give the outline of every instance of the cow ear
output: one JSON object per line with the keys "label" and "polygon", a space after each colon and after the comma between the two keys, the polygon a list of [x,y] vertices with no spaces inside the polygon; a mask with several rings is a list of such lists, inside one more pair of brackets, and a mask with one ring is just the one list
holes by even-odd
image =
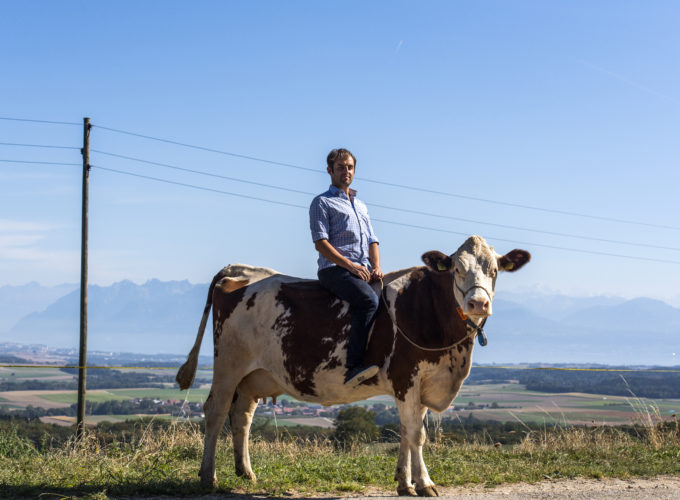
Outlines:
{"label": "cow ear", "polygon": [[502,256],[497,257],[498,268],[504,271],[513,272],[518,270],[531,260],[531,255],[527,250],[515,249]]}
{"label": "cow ear", "polygon": [[452,266],[452,261],[451,257],[439,251],[428,251],[421,256],[422,260],[431,270],[439,272],[450,271]]}

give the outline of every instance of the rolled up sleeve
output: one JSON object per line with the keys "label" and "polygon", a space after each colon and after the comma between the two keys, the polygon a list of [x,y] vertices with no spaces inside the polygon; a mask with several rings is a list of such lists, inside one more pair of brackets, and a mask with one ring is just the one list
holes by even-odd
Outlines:
{"label": "rolled up sleeve", "polygon": [[375,243],[379,244],[379,240],[375,234],[370,219],[370,217],[367,217],[368,225],[368,243],[370,244]]}
{"label": "rolled up sleeve", "polygon": [[312,202],[310,206],[309,212],[310,228],[313,242],[323,239],[329,239],[329,217],[327,208],[321,199],[317,196]]}

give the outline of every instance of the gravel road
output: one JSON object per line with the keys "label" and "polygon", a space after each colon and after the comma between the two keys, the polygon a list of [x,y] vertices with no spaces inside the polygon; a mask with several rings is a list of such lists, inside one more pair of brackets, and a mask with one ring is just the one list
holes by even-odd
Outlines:
{"label": "gravel road", "polygon": [[[661,476],[649,479],[640,478],[623,480],[617,479],[580,479],[545,481],[534,484],[519,483],[502,485],[494,488],[472,487],[439,488],[440,499],[445,500],[623,500],[680,500],[680,477],[672,476]],[[398,498],[395,491],[372,490],[363,495],[348,495],[343,497],[298,495],[294,494],[278,497],[262,495],[209,495],[197,497],[201,500],[233,499],[240,500],[313,500],[338,498],[345,500],[377,500]],[[179,497],[167,497],[135,497],[128,500],[174,500]]]}
{"label": "gravel road", "polygon": [[680,477],[662,476],[650,479],[632,479],[628,480],[610,479],[600,480],[582,479],[546,481],[534,484],[516,484],[504,485],[494,488],[443,488],[439,491],[443,498],[454,499],[479,500],[616,500],[680,500]]}

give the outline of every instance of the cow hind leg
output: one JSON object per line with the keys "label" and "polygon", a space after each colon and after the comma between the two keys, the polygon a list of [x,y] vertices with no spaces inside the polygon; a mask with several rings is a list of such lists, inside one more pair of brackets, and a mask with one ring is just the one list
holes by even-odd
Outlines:
{"label": "cow hind leg", "polygon": [[248,445],[249,434],[253,416],[257,405],[257,400],[248,394],[244,394],[239,387],[236,391],[229,413],[231,430],[232,430],[234,452],[235,468],[237,476],[244,477],[256,482],[256,477],[251,467]]}
{"label": "cow hind leg", "polygon": [[[216,445],[219,434],[225,422],[236,388],[236,383],[230,382],[225,382],[221,379],[214,378],[210,393],[204,405],[205,423],[205,432],[204,449],[201,467],[199,473],[201,480],[201,484],[205,487],[217,487],[217,478],[215,472],[215,461]],[[215,380],[219,380],[221,383],[216,383]]]}

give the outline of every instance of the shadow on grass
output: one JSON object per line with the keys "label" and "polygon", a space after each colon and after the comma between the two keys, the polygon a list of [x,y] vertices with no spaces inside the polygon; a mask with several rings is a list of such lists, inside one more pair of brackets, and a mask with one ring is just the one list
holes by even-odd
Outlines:
{"label": "shadow on grass", "polygon": [[50,486],[20,486],[0,484],[0,496],[1,500],[10,499],[31,499],[52,500],[81,499],[102,500],[111,498],[140,499],[149,497],[155,500],[181,498],[198,498],[213,499],[226,497],[247,500],[260,500],[264,498],[271,500],[287,500],[293,497],[297,500],[319,500],[320,495],[326,499],[343,498],[338,495],[332,495],[324,496],[324,492],[308,496],[297,493],[278,492],[270,494],[264,491],[259,491],[252,493],[245,493],[237,488],[203,488],[198,481],[159,481],[130,482],[123,484],[101,485],[80,485],[71,487],[57,488]]}

